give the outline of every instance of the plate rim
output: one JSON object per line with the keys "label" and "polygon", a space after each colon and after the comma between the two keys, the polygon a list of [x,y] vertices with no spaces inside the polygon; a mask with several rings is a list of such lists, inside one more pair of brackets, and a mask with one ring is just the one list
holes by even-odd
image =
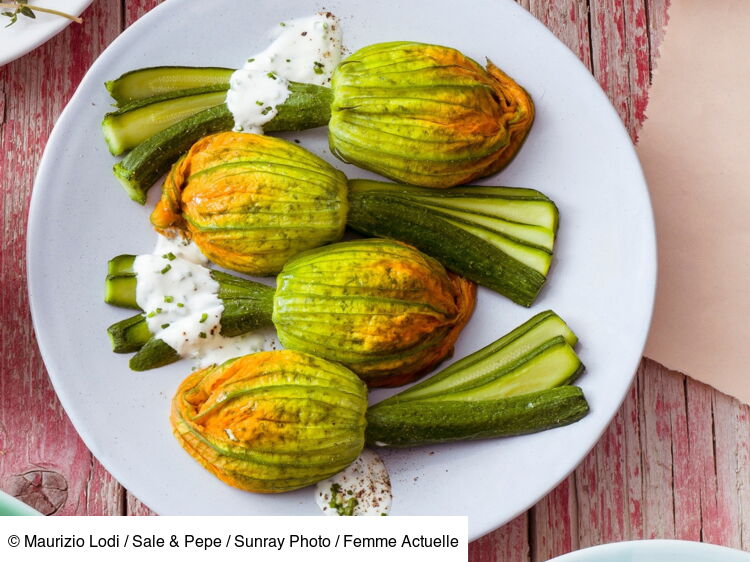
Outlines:
{"label": "plate rim", "polygon": [[[633,171],[641,180],[638,191],[643,198],[644,211],[642,236],[650,251],[643,259],[643,276],[644,310],[639,327],[642,332],[640,339],[633,338],[634,345],[641,351],[626,367],[630,377],[614,409],[587,447],[582,448],[573,466],[551,486],[535,495],[531,496],[525,506],[515,511],[511,517],[500,519],[496,518],[489,525],[481,525],[477,531],[469,535],[469,541],[476,540],[500,527],[531,508],[576,470],[608,429],[628,394],[642,358],[652,320],[657,280],[657,248],[655,223],[652,203],[644,173],[633,142],[618,113],[592,73],[569,47],[531,13],[512,0],[502,0],[507,8],[522,13],[531,30],[537,33],[545,34],[563,48],[565,57],[584,71],[592,96],[598,96],[610,113],[634,163]],[[180,3],[187,3],[198,0],[169,0],[159,4],[136,21],[113,40],[99,55],[89,68],[58,118],[50,134],[39,162],[30,201],[27,225],[26,254],[27,289],[32,319],[38,346],[52,385],[68,417],[79,435],[91,452],[99,459],[101,452],[87,432],[81,431],[85,425],[80,422],[74,408],[68,408],[72,403],[65,391],[61,389],[55,372],[53,356],[53,344],[40,337],[39,323],[41,316],[32,287],[33,265],[29,257],[32,253],[37,225],[41,220],[38,209],[41,204],[40,186],[52,159],[50,147],[57,143],[57,137],[62,135],[60,124],[65,123],[83,87],[93,80],[93,70],[103,56],[127,37],[131,29],[137,30],[148,25],[164,11]],[[103,466],[132,494],[128,476],[102,462]]]}
{"label": "plate rim", "polygon": [[672,539],[637,539],[596,545],[561,555],[550,560],[549,562],[605,562],[600,556],[636,554],[640,555],[679,554],[686,549],[708,554],[723,555],[750,560],[750,552],[720,545],[698,541],[692,541]]}

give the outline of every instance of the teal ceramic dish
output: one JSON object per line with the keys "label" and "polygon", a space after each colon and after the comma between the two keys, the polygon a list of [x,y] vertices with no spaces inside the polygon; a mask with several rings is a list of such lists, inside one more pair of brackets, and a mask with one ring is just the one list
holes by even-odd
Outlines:
{"label": "teal ceramic dish", "polygon": [[644,540],[606,544],[589,548],[555,558],[548,562],[750,562],[750,553],[704,543],[672,540]]}
{"label": "teal ceramic dish", "polygon": [[0,492],[0,516],[32,516],[43,515],[40,513],[19,500],[1,491]]}

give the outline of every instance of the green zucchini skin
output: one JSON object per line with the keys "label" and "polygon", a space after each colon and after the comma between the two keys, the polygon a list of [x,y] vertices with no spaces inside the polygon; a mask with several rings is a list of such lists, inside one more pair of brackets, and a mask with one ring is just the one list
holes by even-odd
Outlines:
{"label": "green zucchini skin", "polygon": [[[210,134],[231,130],[234,125],[234,119],[226,105],[222,104],[195,114],[155,134],[139,144],[114,166],[114,174],[123,186],[131,199],[141,204],[145,204],[148,189],[163,175],[167,172],[172,164],[196,142],[201,138]],[[275,132],[301,130],[326,125],[330,117],[330,105],[333,95],[329,88],[307,84],[290,83],[290,94],[286,101],[279,107],[277,115],[263,127],[266,132]]]}
{"label": "green zucchini skin", "polygon": [[211,86],[218,86],[227,89],[233,70],[229,68],[209,67],[164,66],[137,69],[126,73],[114,80],[105,82],[106,88],[120,107],[132,101],[194,88],[203,88]]}
{"label": "green zucchini skin", "polygon": [[141,349],[152,336],[143,314],[138,314],[111,325],[107,330],[111,342],[112,350],[116,353],[126,353],[135,352]]}
{"label": "green zucchini skin", "polygon": [[226,96],[226,87],[212,87],[181,91],[134,101],[115,111],[106,114],[102,123],[102,131],[111,154],[117,156],[131,149],[160,131],[194,114],[209,108],[223,104]]}
{"label": "green zucchini skin", "polygon": [[459,401],[411,401],[403,403],[376,405],[370,408],[367,413],[366,443],[370,446],[404,448],[462,440],[472,440],[528,434],[570,424],[583,418],[589,412],[589,407],[581,389],[574,386],[563,386],[556,388],[508,398],[475,402]]}
{"label": "green zucchini skin", "polygon": [[164,366],[177,361],[180,357],[177,351],[163,341],[152,336],[136,354],[132,356],[129,362],[129,367],[135,371],[144,371]]}
{"label": "green zucchini skin", "polygon": [[[441,262],[448,268],[477,283],[493,290],[526,307],[531,306],[545,283],[546,275],[512,257],[484,238],[464,228],[455,220],[448,220],[444,214],[420,204],[418,199],[407,196],[411,186],[399,186],[407,195],[392,192],[351,188],[363,185],[366,180],[350,180],[350,209],[347,225],[365,235],[390,238],[405,242],[412,245]],[[382,182],[366,182],[371,185]],[[542,251],[537,248],[532,248],[536,252]]]}
{"label": "green zucchini skin", "polygon": [[145,204],[148,190],[156,181],[168,171],[169,167],[199,139],[211,134],[232,129],[234,123],[232,114],[226,106],[222,104],[202,111],[159,132],[140,143],[113,167],[114,176],[119,180],[129,197],[136,203]]}

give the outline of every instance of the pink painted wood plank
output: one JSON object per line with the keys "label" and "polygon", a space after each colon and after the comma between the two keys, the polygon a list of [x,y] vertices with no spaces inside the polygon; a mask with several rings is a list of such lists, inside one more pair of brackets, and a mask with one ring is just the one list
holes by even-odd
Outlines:
{"label": "pink painted wood plank", "polygon": [[748,458],[748,449],[750,442],[750,422],[748,418],[748,407],[739,403],[729,396],[716,392],[712,392],[712,405],[715,449],[716,493],[717,518],[705,522],[703,537],[705,541],[739,548],[750,549],[748,531],[750,527],[750,464]]}
{"label": "pink painted wood plank", "polygon": [[492,562],[499,560],[506,562],[527,562],[530,556],[528,519],[527,515],[523,514],[501,528],[469,544],[469,559],[476,562]]}
{"label": "pink painted wood plank", "polygon": [[519,3],[529,10],[533,15],[543,23],[567,46],[578,56],[587,68],[591,68],[591,56],[589,32],[589,9],[587,0],[521,0]]}
{"label": "pink painted wood plank", "polygon": [[650,76],[650,53],[647,12],[643,0],[591,0],[590,8],[591,38],[594,49],[592,59],[594,72],[600,84],[608,95],[634,140],[637,136],[637,131],[644,117]]}
{"label": "pink painted wood plank", "polygon": [[36,347],[27,301],[25,267],[25,229],[29,198],[36,168],[47,137],[57,117],[95,57],[119,32],[120,5],[118,0],[100,0],[84,13],[85,24],[71,26],[48,43],[22,58],[0,69],[0,155],[0,182],[2,222],[2,249],[0,253],[0,298],[3,334],[0,340],[0,446],[0,486],[43,512],[66,515],[83,514],[120,514],[124,512],[123,490],[98,464],[80,440],[56,398]]}
{"label": "pink painted wood plank", "polygon": [[579,498],[576,494],[576,476],[572,475],[567,478],[533,508],[530,513],[533,523],[531,539],[532,560],[547,560],[557,555],[575,550],[579,547],[579,531],[578,502]]}
{"label": "pink painted wood plank", "polygon": [[644,535],[642,507],[645,500],[643,493],[642,479],[643,469],[643,453],[640,424],[641,404],[639,398],[640,394],[641,378],[648,375],[650,363],[648,360],[643,360],[640,366],[634,382],[621,408],[622,415],[624,422],[624,434],[625,496],[628,504],[626,509],[628,528],[626,538],[631,539],[642,539]]}

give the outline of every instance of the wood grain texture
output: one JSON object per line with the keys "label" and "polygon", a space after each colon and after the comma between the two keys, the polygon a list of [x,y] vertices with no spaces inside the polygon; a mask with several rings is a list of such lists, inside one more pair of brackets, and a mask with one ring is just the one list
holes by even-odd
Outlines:
{"label": "wood grain texture", "polygon": [[[574,549],[617,540],[641,538],[677,538],[707,541],[750,550],[750,419],[748,408],[708,387],[644,359],[629,394],[607,431],[579,468],[531,510],[470,545],[470,559],[480,561],[542,561]],[[159,3],[155,0],[97,0],[84,15],[87,24],[71,27],[44,46],[0,70],[0,210],[3,216],[0,255],[0,300],[3,335],[0,342],[0,486],[46,512],[60,514],[151,514],[150,510],[121,488],[87,451],[59,405],[36,348],[28,310],[25,273],[25,224],[34,173],[51,127],[93,59],[125,27]],[[635,140],[646,107],[648,86],[667,17],[667,0],[518,0],[521,4],[542,21],[593,71]]]}
{"label": "wood grain texture", "polygon": [[107,514],[124,514],[124,491],[93,457],[78,436],[58,402],[37,350],[27,302],[25,260],[25,230],[29,198],[36,168],[52,126],[93,60],[119,33],[120,4],[118,0],[98,0],[84,15],[88,25],[71,25],[64,32],[30,54],[0,69],[0,190],[2,194],[2,247],[0,251],[0,301],[2,308],[2,336],[0,342],[0,487],[12,491],[43,512],[70,515],[94,513]]}

